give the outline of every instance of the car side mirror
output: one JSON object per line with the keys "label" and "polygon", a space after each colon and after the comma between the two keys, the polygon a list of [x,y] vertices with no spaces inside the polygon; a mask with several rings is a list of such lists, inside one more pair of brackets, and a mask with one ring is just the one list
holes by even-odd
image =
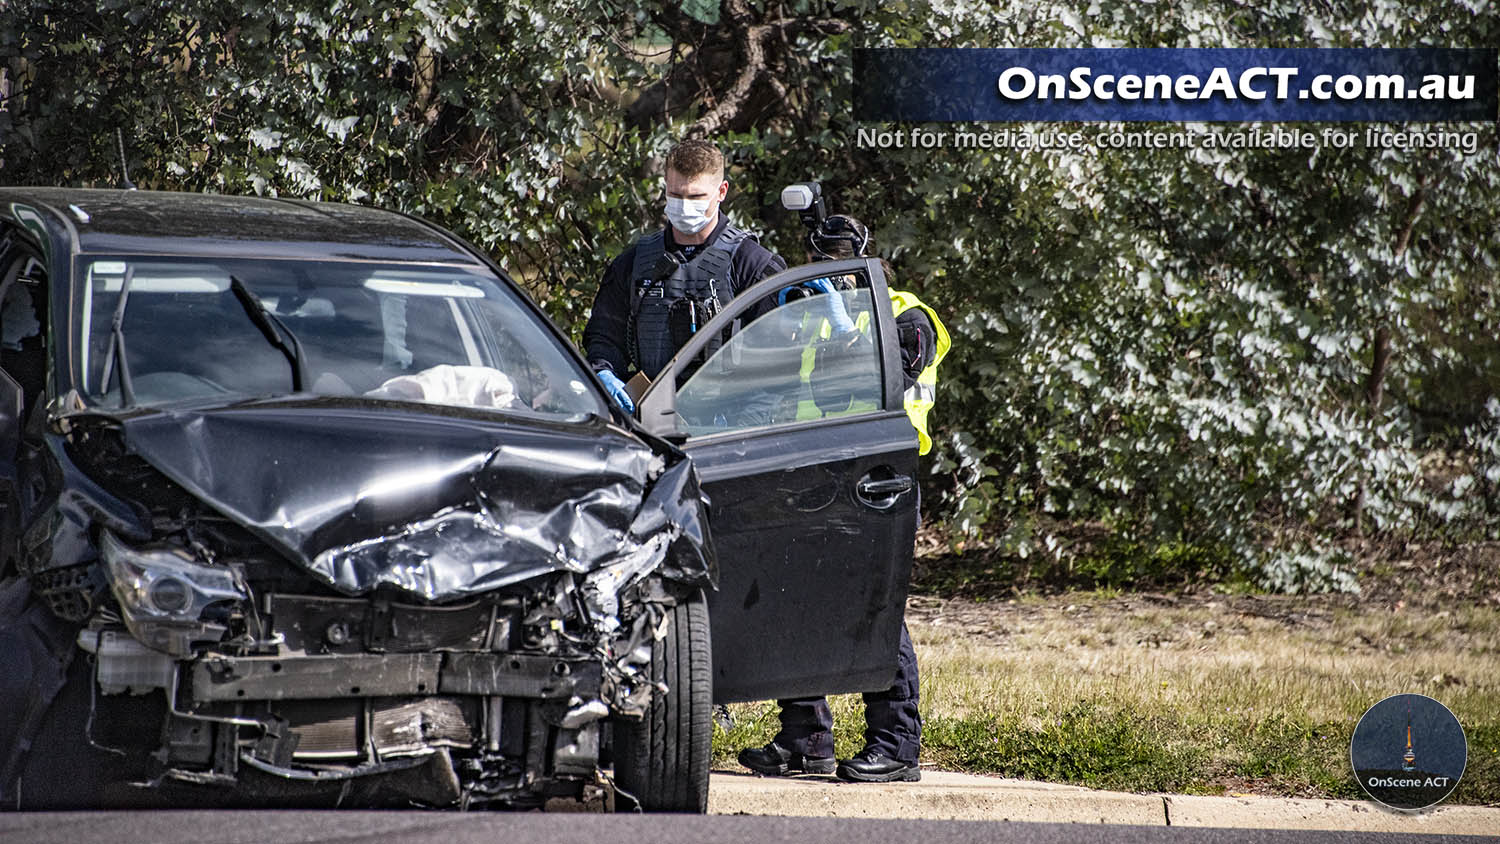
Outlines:
{"label": "car side mirror", "polygon": [[644,393],[637,403],[636,418],[649,433],[671,441],[671,437],[680,433],[678,429],[674,398],[671,384],[656,383]]}

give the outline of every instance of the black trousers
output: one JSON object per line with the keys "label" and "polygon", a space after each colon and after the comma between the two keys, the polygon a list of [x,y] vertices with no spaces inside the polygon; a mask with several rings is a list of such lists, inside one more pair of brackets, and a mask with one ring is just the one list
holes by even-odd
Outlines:
{"label": "black trousers", "polygon": [[[865,749],[878,751],[888,757],[907,764],[917,764],[921,743],[921,721],[918,711],[920,696],[917,660],[908,631],[903,621],[900,636],[897,674],[892,686],[885,691],[864,693],[865,713]],[[830,757],[834,756],[833,717],[826,698],[779,699],[781,729],[775,738],[776,743],[794,752],[813,757]]]}

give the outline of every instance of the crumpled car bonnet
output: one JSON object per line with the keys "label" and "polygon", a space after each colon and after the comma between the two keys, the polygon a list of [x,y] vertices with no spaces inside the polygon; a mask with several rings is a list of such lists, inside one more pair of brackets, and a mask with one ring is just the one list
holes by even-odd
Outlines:
{"label": "crumpled car bonnet", "polygon": [[201,501],[249,530],[339,592],[357,596],[387,585],[435,602],[486,591],[552,571],[590,572],[642,552],[659,559],[667,576],[701,586],[718,580],[697,479],[690,461],[667,445],[646,443],[600,418],[574,423],[357,398],[318,397],[262,401],[204,410],[163,410],[115,418],[123,429],[126,448]]}

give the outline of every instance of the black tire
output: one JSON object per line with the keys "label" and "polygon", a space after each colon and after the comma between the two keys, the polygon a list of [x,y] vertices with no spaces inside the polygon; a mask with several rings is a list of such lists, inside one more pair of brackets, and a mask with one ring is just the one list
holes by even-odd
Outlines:
{"label": "black tire", "polygon": [[639,721],[620,720],[614,723],[615,782],[624,793],[616,795],[617,811],[635,811],[637,800],[642,811],[704,813],[707,807],[712,728],[712,685],[710,631],[706,602],[700,590],[670,609],[666,636],[654,645],[650,669],[652,682],[666,684],[667,692],[657,692],[644,718]]}
{"label": "black tire", "polygon": [[[27,754],[15,786],[14,808],[27,811],[69,811],[108,808],[124,805],[106,795],[109,784],[127,779],[128,775],[120,757],[93,746],[88,740],[86,732],[90,722],[94,677],[93,661],[82,653],[74,653],[63,686],[53,700]],[[142,729],[149,732],[155,725],[143,725]]]}

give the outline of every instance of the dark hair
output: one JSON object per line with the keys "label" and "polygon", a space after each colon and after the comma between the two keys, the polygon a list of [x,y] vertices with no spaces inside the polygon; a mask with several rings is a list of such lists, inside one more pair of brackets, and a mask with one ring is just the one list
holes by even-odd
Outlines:
{"label": "dark hair", "polygon": [[[866,226],[856,218],[848,215],[830,215],[818,229],[809,233],[809,241],[815,255],[828,260],[839,260],[856,257],[856,246],[861,240],[848,236],[823,236],[822,231],[830,222],[836,219],[846,222],[835,223],[834,228],[839,229],[847,224],[851,232],[863,240],[863,254],[870,257],[877,257],[888,286],[895,286],[893,269],[887,259],[872,254],[874,241]],[[820,253],[819,245],[823,247]]]}
{"label": "dark hair", "polygon": [[839,214],[829,216],[815,229],[809,233],[809,243],[814,254],[827,259],[843,259],[869,254],[872,240],[868,227],[852,216]]}

